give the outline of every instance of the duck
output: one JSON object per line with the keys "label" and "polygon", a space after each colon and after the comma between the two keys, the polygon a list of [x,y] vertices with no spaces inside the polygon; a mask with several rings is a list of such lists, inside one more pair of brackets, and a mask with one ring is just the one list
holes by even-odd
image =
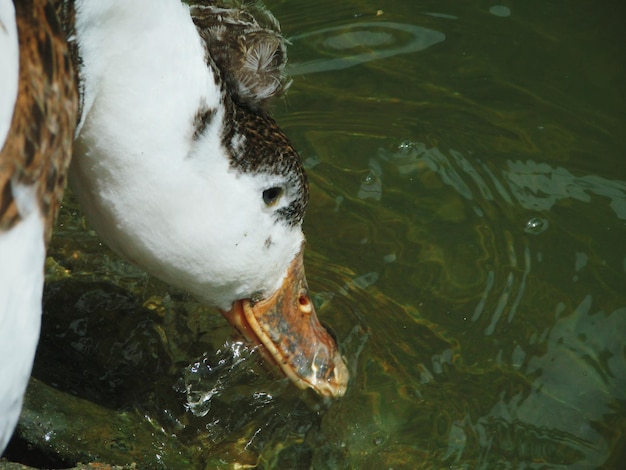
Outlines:
{"label": "duck", "polygon": [[14,3],[10,0],[0,0],[0,330],[0,455],[4,450],[17,422],[31,371],[39,336],[46,250],[67,177],[78,107],[78,96],[64,33],[57,19],[53,5],[44,0],[21,0]]}
{"label": "duck", "polygon": [[66,3],[63,22],[75,62],[81,101],[69,181],[90,224],[113,251],[157,278],[193,294],[199,300],[218,309],[249,342],[258,347],[265,360],[303,389],[310,388],[323,397],[343,397],[349,377],[348,369],[333,337],[319,322],[308,287],[303,262],[305,240],[302,225],[309,196],[307,179],[298,153],[268,111],[269,102],[290,86],[284,75],[286,45],[276,18],[256,1],[107,0],[78,0]]}
{"label": "duck", "polygon": [[[326,399],[345,395],[350,374],[334,338],[319,322],[307,283],[303,262],[305,241],[302,225],[309,197],[307,178],[298,153],[268,111],[271,100],[285,92],[291,82],[285,78],[286,42],[273,15],[256,1],[103,0],[41,0],[41,5],[53,4],[62,25],[73,74],[53,77],[57,86],[73,82],[79,99],[76,119],[63,121],[64,130],[74,137],[68,181],[85,215],[101,239],[122,258],[218,310],[251,345],[256,346],[265,362],[302,389],[311,389]],[[28,274],[37,267],[37,306],[28,319],[32,337],[39,324],[43,253],[32,266],[21,266]],[[17,129],[8,130],[5,145],[20,136]],[[16,170],[2,170],[6,181],[16,181]],[[3,370],[2,382],[13,381],[15,372]],[[22,374],[33,364],[30,350]],[[22,335],[12,326],[1,334]],[[48,240],[50,227],[45,225],[43,240]],[[12,315],[10,307],[4,309],[3,318]],[[10,9],[11,1],[1,0],[4,8]],[[1,236],[6,237],[15,229],[8,227]],[[15,102],[15,111],[22,106],[19,96]],[[57,112],[47,109],[43,119]],[[20,88],[26,77],[19,75]]]}

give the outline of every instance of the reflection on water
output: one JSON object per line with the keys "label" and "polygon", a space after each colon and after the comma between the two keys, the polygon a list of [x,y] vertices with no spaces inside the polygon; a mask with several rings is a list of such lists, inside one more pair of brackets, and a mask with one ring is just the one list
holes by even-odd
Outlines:
{"label": "reflection on water", "polygon": [[[394,154],[381,150],[381,158],[391,161],[397,166],[400,175],[409,175],[426,167],[432,171],[438,173],[444,183],[452,187],[467,199],[474,199],[473,193],[465,180],[475,185],[479,192],[478,197],[487,201],[502,200],[509,204],[517,204],[526,209],[540,211],[550,210],[558,201],[570,199],[589,203],[593,195],[608,197],[610,206],[618,218],[626,220],[626,181],[612,180],[596,175],[575,176],[564,167],[552,167],[548,164],[531,161],[506,161],[506,167],[502,169],[499,175],[495,175],[489,167],[479,159],[473,161],[463,156],[461,152],[449,148],[447,156],[436,147],[428,148],[423,143],[403,142]],[[370,167],[376,175],[380,177],[380,168],[375,161],[370,161]],[[544,225],[540,220],[533,220],[530,225]]]}
{"label": "reflection on water", "polygon": [[511,11],[509,7],[502,5],[494,5],[489,8],[489,12],[493,15],[501,17],[507,17],[511,15]]}
{"label": "reflection on water", "polygon": [[[373,7],[363,1],[313,2],[268,2],[292,42],[290,57],[294,82],[283,103],[276,105],[277,118],[303,155],[311,184],[311,200],[306,221],[308,278],[321,319],[336,335],[352,376],[345,399],[325,404],[267,374],[258,363],[258,355],[230,338],[228,327],[190,299],[130,269],[102,248],[67,206],[53,244],[54,278],[72,275],[73,288],[52,284],[48,296],[66,310],[87,309],[105,320],[87,320],[85,311],[63,328],[51,322],[43,338],[69,339],[75,354],[98,353],[78,361],[50,340],[35,372],[49,383],[64,384],[52,372],[76,361],[81,371],[70,373],[70,392],[116,409],[130,409],[164,432],[154,432],[143,454],[172,447],[176,452],[161,455],[153,467],[162,469],[168,457],[188,455],[194,468],[224,468],[234,463],[270,468],[615,468],[624,460],[626,417],[626,168],[623,161],[624,98],[617,90],[626,79],[626,66],[615,59],[624,40],[621,21],[582,1],[505,3],[384,1]],[[106,321],[116,301],[122,311],[135,312],[136,319]],[[65,366],[49,365],[56,351]]]}
{"label": "reflection on water", "polygon": [[545,163],[537,163],[533,161],[523,162],[508,162],[508,170],[503,171],[503,177],[507,180],[511,194],[522,207],[532,210],[549,210],[559,201],[567,199],[590,202],[593,196],[603,196],[609,199],[609,205],[619,219],[626,220],[626,181],[613,180],[594,175],[585,175],[577,177],[565,168],[559,167],[554,168]]}

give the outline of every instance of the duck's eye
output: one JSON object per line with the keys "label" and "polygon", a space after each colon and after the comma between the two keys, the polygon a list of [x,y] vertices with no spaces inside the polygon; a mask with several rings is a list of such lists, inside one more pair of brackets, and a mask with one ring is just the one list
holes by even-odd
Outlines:
{"label": "duck's eye", "polygon": [[264,203],[268,206],[274,205],[280,198],[283,193],[283,188],[279,187],[272,187],[263,191],[263,195],[262,193]]}

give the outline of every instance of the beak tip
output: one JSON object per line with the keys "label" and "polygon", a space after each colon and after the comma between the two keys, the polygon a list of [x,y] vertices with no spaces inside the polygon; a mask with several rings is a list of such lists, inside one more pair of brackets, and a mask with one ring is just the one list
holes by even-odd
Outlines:
{"label": "beak tip", "polygon": [[223,313],[230,323],[252,344],[262,345],[261,351],[267,360],[277,366],[299,389],[311,388],[321,396],[329,398],[340,398],[346,394],[349,378],[349,373],[345,361],[339,353],[336,341],[320,323],[309,295],[303,263],[302,250],[293,260],[281,288],[269,297],[254,303],[248,299],[236,301],[230,310]]}
{"label": "beak tip", "polygon": [[347,390],[349,375],[348,369],[344,360],[338,353],[333,360],[333,371],[331,375],[325,379],[319,380],[312,380],[309,384],[316,392],[322,396],[329,398],[340,398],[344,396]]}
{"label": "beak tip", "polygon": [[340,358],[335,365],[335,371],[334,376],[336,384],[335,389],[333,394],[333,398],[340,398],[344,396],[347,390],[348,383],[349,379],[349,374],[346,366]]}

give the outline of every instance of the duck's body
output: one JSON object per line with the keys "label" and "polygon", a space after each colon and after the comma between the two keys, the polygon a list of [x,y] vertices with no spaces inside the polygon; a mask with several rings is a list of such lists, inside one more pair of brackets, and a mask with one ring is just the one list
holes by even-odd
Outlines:
{"label": "duck's body", "polygon": [[[249,12],[255,2],[237,2],[237,9],[204,1],[192,6],[176,0],[78,0],[63,2],[62,15],[76,67],[81,104],[70,174],[71,183],[91,224],[113,250],[150,273],[193,294],[210,305],[216,306],[246,338],[260,345],[265,357],[276,365],[301,388],[311,387],[324,396],[342,396],[349,376],[334,341],[320,325],[309,296],[302,261],[304,238],[301,226],[308,198],[307,182],[298,155],[274,121],[265,113],[266,101],[283,90],[284,43],[274,18],[262,9],[260,19]],[[40,302],[44,239],[38,231],[38,257],[19,267],[29,274],[38,265],[37,294]],[[39,318],[33,306],[29,327],[38,330]],[[75,123],[64,122],[70,134]],[[35,336],[28,342],[34,352]],[[11,129],[7,143],[16,136]]]}
{"label": "duck's body", "polygon": [[28,381],[39,335],[44,274],[45,250],[58,204],[62,196],[72,143],[77,101],[66,45],[53,8],[44,1],[19,1],[15,11],[11,0],[0,0],[0,135],[0,454],[10,437],[20,412],[23,394]]}

